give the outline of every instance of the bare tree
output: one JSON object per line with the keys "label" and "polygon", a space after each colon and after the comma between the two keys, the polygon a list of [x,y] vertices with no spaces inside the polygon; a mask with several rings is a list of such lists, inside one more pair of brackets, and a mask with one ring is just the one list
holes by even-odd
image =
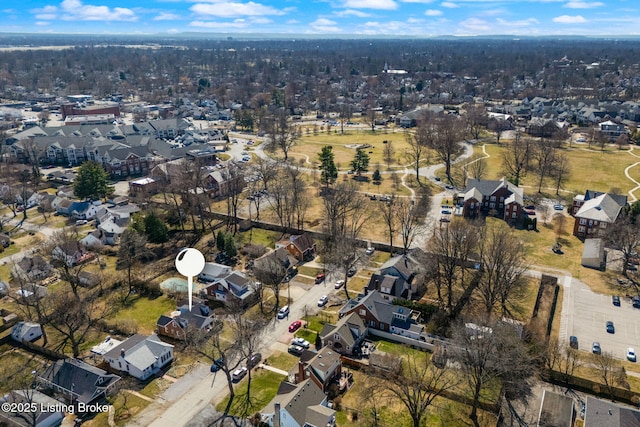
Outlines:
{"label": "bare tree", "polygon": [[468,272],[468,261],[475,252],[479,238],[477,227],[469,222],[463,220],[455,219],[447,226],[436,229],[427,245],[427,252],[434,254],[432,275],[435,286],[440,307],[453,317],[467,301],[477,282],[471,281],[473,273]]}
{"label": "bare tree", "polygon": [[522,179],[525,175],[528,169],[529,161],[532,154],[532,150],[530,146],[530,140],[526,138],[523,138],[519,130],[516,130],[514,139],[507,144],[507,148],[503,153],[503,166],[506,172],[510,177],[515,185],[520,185]]}
{"label": "bare tree", "polygon": [[126,269],[128,290],[124,300],[128,298],[135,289],[136,285],[133,276],[133,268],[143,260],[150,259],[152,255],[147,246],[147,241],[146,237],[138,233],[132,229],[127,229],[121,234],[118,250],[118,266]]}
{"label": "bare tree", "polygon": [[602,352],[601,354],[592,356],[592,360],[597,370],[598,379],[603,383],[611,399],[614,398],[613,392],[616,385],[618,384],[620,376],[620,370],[622,366],[619,360],[615,358],[613,354],[609,352]]}
{"label": "bare tree", "polygon": [[383,202],[379,209],[380,215],[386,227],[386,233],[389,240],[389,252],[393,257],[393,238],[397,230],[397,224],[398,218],[397,213],[396,202],[399,200],[393,194],[387,202]]}
{"label": "bare tree", "polygon": [[[502,322],[482,323],[476,322],[472,328],[467,324],[459,324],[454,331],[454,339],[456,347],[452,352],[453,358],[460,364],[472,394],[471,412],[469,417],[475,426],[479,427],[477,412],[481,399],[489,383],[494,379],[498,379],[511,388],[504,394],[507,399],[521,398],[525,400],[531,392],[532,384],[530,380],[535,371],[532,357],[512,326]],[[527,387],[518,387],[518,382],[522,385]]]}
{"label": "bare tree", "polygon": [[[287,270],[279,259],[272,254],[265,257],[255,263],[253,273],[255,277],[261,284],[261,289],[257,290],[262,294],[265,288],[272,289],[275,300],[275,303],[273,309],[266,311],[269,312],[274,313],[278,311],[280,306],[280,291],[284,280],[287,275]],[[264,298],[260,297],[259,301],[262,312],[266,314],[264,307]]]}
{"label": "bare tree", "polygon": [[415,206],[413,201],[408,199],[398,199],[396,203],[396,208],[395,213],[398,219],[399,225],[399,229],[404,252],[406,253],[412,245],[417,237],[423,235],[425,232],[425,225],[423,220],[423,216],[419,214],[419,209]]}
{"label": "bare tree", "polygon": [[638,227],[636,218],[629,209],[623,209],[620,213],[618,218],[615,223],[609,225],[606,234],[607,242],[619,251],[621,255],[622,267],[622,274],[627,275],[627,267],[630,263],[633,257],[637,257],[637,252],[640,247],[640,227]]}
{"label": "bare tree", "polygon": [[341,133],[344,134],[344,124],[350,120],[353,114],[352,108],[350,104],[346,103],[342,103],[338,105],[339,119],[340,121]]}
{"label": "bare tree", "polygon": [[395,150],[394,148],[391,139],[384,144],[383,151],[383,158],[386,164],[387,168],[387,170],[391,170],[391,165],[394,161]]}
{"label": "bare tree", "polygon": [[281,150],[284,156],[284,161],[288,160],[288,154],[290,150],[295,144],[296,140],[300,137],[298,128],[289,122],[288,117],[287,110],[283,108],[279,108],[272,113],[272,114],[266,122],[267,126],[267,133],[269,134],[269,138],[265,144],[265,148],[275,151],[277,149]]}
{"label": "bare tree", "polygon": [[552,172],[552,175],[555,181],[556,187],[556,195],[558,195],[560,188],[566,181],[570,173],[570,163],[569,159],[566,154],[562,153],[558,153],[556,156]]}
{"label": "bare tree", "polygon": [[486,175],[488,168],[487,162],[486,162],[485,158],[481,158],[472,162],[466,166],[470,177],[477,180],[482,180],[485,175]]}
{"label": "bare tree", "polygon": [[405,132],[405,138],[409,146],[409,150],[407,150],[405,154],[407,159],[413,166],[416,173],[416,181],[420,184],[420,176],[419,171],[421,164],[429,152],[428,148],[431,144],[431,140],[433,136],[430,132],[425,121],[419,121],[414,133]]}
{"label": "bare tree", "polygon": [[540,193],[545,179],[552,173],[556,159],[556,149],[552,141],[548,139],[543,139],[533,151],[533,157],[535,161],[535,169],[538,176],[538,193]]}
{"label": "bare tree", "polygon": [[507,120],[500,118],[493,118],[489,120],[488,129],[494,131],[496,135],[496,144],[500,145],[500,140],[503,133],[511,128],[511,123]]}
{"label": "bare tree", "polygon": [[513,235],[510,228],[504,222],[493,222],[482,227],[480,239],[480,256],[482,263],[482,275],[478,287],[478,293],[484,307],[487,318],[491,318],[496,306],[500,307],[502,315],[512,315],[513,300],[520,296],[525,283],[524,276],[527,267],[524,261],[525,257],[525,248],[523,243]]}
{"label": "bare tree", "polygon": [[471,138],[477,140],[479,139],[481,130],[487,126],[488,120],[485,107],[479,104],[466,105],[464,118],[466,123],[467,131]]}
{"label": "bare tree", "polygon": [[434,150],[445,165],[445,172],[450,182],[451,180],[451,165],[454,157],[459,151],[461,147],[460,143],[463,138],[464,129],[462,120],[452,114],[433,116],[428,123],[429,130],[435,137],[430,140],[428,146]]}
{"label": "bare tree", "polygon": [[451,374],[448,369],[439,369],[430,362],[428,357],[407,355],[397,362],[398,369],[379,368],[373,370],[373,375],[384,380],[383,386],[389,393],[402,402],[411,417],[414,427],[419,427],[428,410],[436,398],[452,388],[459,383],[458,376]]}

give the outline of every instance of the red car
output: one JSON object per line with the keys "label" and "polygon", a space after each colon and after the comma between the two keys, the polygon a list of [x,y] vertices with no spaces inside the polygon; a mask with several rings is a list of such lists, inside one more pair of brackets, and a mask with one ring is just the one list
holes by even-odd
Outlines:
{"label": "red car", "polygon": [[320,273],[316,276],[315,283],[317,284],[322,283],[325,279],[325,275],[324,273]]}
{"label": "red car", "polygon": [[299,329],[302,325],[301,321],[299,320],[295,320],[289,327],[289,332],[294,332]]}

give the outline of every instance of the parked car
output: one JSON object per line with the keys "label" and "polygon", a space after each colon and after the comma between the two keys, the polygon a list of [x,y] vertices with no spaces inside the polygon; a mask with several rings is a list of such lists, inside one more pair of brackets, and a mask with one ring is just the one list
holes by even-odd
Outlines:
{"label": "parked car", "polygon": [[612,297],[612,302],[614,306],[619,306],[621,305],[620,298],[619,296],[615,295],[613,296]]}
{"label": "parked car", "polygon": [[449,190],[453,190],[455,188],[451,185],[445,185],[445,188]]}
{"label": "parked car", "polygon": [[632,362],[636,362],[637,359],[636,354],[634,348],[630,347],[626,349],[628,350],[627,351],[626,356],[628,360]]}
{"label": "parked car", "polygon": [[356,274],[357,270],[355,267],[350,267],[347,272],[347,276],[350,277],[354,276]]}
{"label": "parked car", "polygon": [[570,347],[576,349],[578,349],[578,340],[576,336],[570,336],[569,341]]}
{"label": "parked car", "polygon": [[287,306],[283,306],[278,312],[277,318],[279,319],[283,319],[288,316],[290,310],[288,304]]}
{"label": "parked car", "polygon": [[640,297],[637,296],[632,298],[632,306],[635,308],[640,308]]}
{"label": "parked car", "polygon": [[247,374],[248,370],[246,367],[243,367],[236,370],[232,373],[232,379],[234,382],[238,382]]}
{"label": "parked car", "polygon": [[318,301],[317,305],[319,306],[317,307],[322,307],[328,303],[328,297],[327,295],[323,295]]}
{"label": "parked car", "polygon": [[553,210],[557,210],[560,211],[564,209],[564,207],[560,204],[554,204],[553,208],[555,209]]}
{"label": "parked car", "polygon": [[440,222],[449,222],[451,221],[449,217],[444,216],[440,218]]}
{"label": "parked car", "polygon": [[638,270],[638,266],[634,264],[630,263],[627,263],[626,265],[626,269],[630,271],[636,271]]}
{"label": "parked car", "polygon": [[310,343],[306,340],[302,338],[298,337],[296,337],[292,340],[291,344],[294,345],[296,345],[304,348],[307,349],[310,347]]}
{"label": "parked car", "polygon": [[304,349],[301,347],[297,345],[290,345],[288,349],[288,351],[289,353],[294,355],[299,356],[304,352]]}
{"label": "parked car", "polygon": [[606,324],[606,331],[609,333],[613,334],[615,333],[615,329],[614,324],[612,321],[607,321]]}
{"label": "parked car", "polygon": [[300,320],[296,320],[290,324],[289,329],[288,327],[289,332],[294,332],[299,329],[302,325],[301,321]]}
{"label": "parked car", "polygon": [[601,350],[600,343],[598,342],[593,342],[592,349],[592,353],[597,354],[601,354]]}
{"label": "parked car", "polygon": [[216,372],[221,369],[224,365],[224,359],[225,358],[221,357],[217,359],[216,359],[212,365],[211,366],[210,371],[212,372]]}
{"label": "parked car", "polygon": [[441,214],[446,215],[450,215],[452,213],[451,210],[447,209],[443,209],[441,212]]}
{"label": "parked car", "polygon": [[439,182],[442,180],[440,179],[442,178],[438,177],[433,178],[435,179],[435,181]]}
{"label": "parked car", "polygon": [[345,281],[341,279],[342,280],[337,280],[334,286],[335,289],[340,289],[345,283]]}
{"label": "parked car", "polygon": [[528,205],[524,207],[524,209],[533,210],[535,210],[535,205]]}
{"label": "parked car", "polygon": [[375,250],[373,247],[367,247],[367,248],[365,252],[366,255],[372,255]]}
{"label": "parked car", "polygon": [[325,280],[326,276],[324,273],[321,273],[317,274],[315,281],[316,284],[322,283]]}
{"label": "parked car", "polygon": [[248,360],[246,365],[247,369],[251,369],[256,366],[262,361],[262,357],[261,353],[254,353]]}

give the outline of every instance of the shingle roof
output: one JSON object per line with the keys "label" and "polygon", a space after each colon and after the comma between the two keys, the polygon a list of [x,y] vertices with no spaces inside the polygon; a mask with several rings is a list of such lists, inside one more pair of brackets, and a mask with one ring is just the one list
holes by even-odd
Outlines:
{"label": "shingle roof", "polygon": [[576,214],[576,217],[600,221],[600,222],[613,223],[617,218],[622,206],[608,194],[603,194],[585,201]]}
{"label": "shingle roof", "polygon": [[142,370],[154,364],[157,357],[163,354],[167,348],[173,348],[171,344],[165,343],[160,340],[157,335],[153,334],[149,337],[140,334],[136,334],[124,341],[118,346],[114,348],[105,354],[105,358],[109,358],[116,359],[120,357],[121,351],[125,352],[124,359],[132,365]]}
{"label": "shingle roof", "polygon": [[77,400],[84,403],[89,403],[104,393],[109,386],[118,381],[120,377],[88,364],[77,359],[64,359],[59,360],[44,371],[40,377],[42,379],[70,391],[77,396]]}
{"label": "shingle roof", "polygon": [[[272,412],[275,404],[280,403],[281,409],[287,411],[299,426],[305,425],[307,414],[307,408],[314,408],[315,414],[312,413],[310,421],[317,422],[317,416],[322,413],[326,413],[331,417],[336,412],[330,409],[329,411],[319,410],[313,407],[321,404],[326,400],[326,396],[318,385],[310,379],[306,379],[292,389],[283,382],[279,390],[286,391],[286,393],[276,395],[272,400],[265,408],[263,412],[267,413]],[[325,424],[320,424],[324,427]]]}

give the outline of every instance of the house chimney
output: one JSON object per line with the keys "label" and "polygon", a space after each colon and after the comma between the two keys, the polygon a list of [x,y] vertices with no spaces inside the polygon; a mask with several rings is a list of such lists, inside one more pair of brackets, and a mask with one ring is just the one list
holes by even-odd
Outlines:
{"label": "house chimney", "polygon": [[122,350],[121,348],[120,355],[123,359],[125,356],[125,350],[123,349]]}
{"label": "house chimney", "polygon": [[274,410],[273,427],[281,427],[280,414],[280,403],[278,402],[277,401],[274,405]]}
{"label": "house chimney", "polygon": [[380,289],[380,283],[378,279],[376,279],[374,283],[374,287],[376,291],[379,291]]}

